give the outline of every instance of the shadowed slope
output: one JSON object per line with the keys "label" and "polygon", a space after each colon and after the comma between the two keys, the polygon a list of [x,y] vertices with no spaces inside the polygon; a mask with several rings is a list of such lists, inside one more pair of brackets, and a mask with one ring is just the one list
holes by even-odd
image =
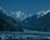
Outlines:
{"label": "shadowed slope", "polygon": [[19,26],[17,21],[10,16],[7,16],[5,12],[2,12],[4,11],[0,9],[0,31],[23,31],[23,29]]}

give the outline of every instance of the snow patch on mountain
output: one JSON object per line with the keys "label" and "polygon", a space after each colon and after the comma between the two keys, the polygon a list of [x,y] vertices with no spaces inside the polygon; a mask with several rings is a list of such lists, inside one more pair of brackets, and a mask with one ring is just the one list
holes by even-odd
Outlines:
{"label": "snow patch on mountain", "polygon": [[50,10],[44,10],[42,11],[41,11],[37,13],[38,17],[39,18],[45,15],[49,12],[50,12]]}
{"label": "snow patch on mountain", "polygon": [[2,11],[4,15],[5,14],[7,16],[12,16],[7,12],[1,7],[0,6],[0,11]]}
{"label": "snow patch on mountain", "polygon": [[33,16],[30,14],[28,15],[21,11],[18,11],[14,12],[10,11],[13,16],[21,21],[22,21],[28,17]]}
{"label": "snow patch on mountain", "polygon": [[21,11],[12,11],[8,12],[6,11],[1,7],[0,6],[0,11],[4,11],[2,12],[8,16],[10,16],[21,21],[22,21],[28,17],[29,17],[33,16],[30,14],[28,15]]}
{"label": "snow patch on mountain", "polygon": [[50,10],[48,10],[44,12],[44,15],[48,13],[49,11],[50,13]]}

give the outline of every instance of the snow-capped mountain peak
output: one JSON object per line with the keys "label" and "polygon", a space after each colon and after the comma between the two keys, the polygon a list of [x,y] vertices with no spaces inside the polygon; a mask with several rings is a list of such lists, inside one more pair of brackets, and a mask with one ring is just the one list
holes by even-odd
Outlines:
{"label": "snow-capped mountain peak", "polygon": [[44,10],[42,11],[41,11],[37,13],[38,17],[39,18],[45,15],[49,12],[50,12],[50,10]]}
{"label": "snow-capped mountain peak", "polygon": [[21,21],[25,19],[25,18],[28,16],[23,13],[24,12],[18,11],[14,11],[16,12],[11,12],[12,16],[13,16],[17,19]]}
{"label": "snow-capped mountain peak", "polygon": [[49,12],[50,12],[50,10],[48,10],[43,13],[46,14]]}
{"label": "snow-capped mountain peak", "polygon": [[28,15],[21,11],[13,11],[15,12],[10,11],[11,14],[17,19],[21,21],[25,20],[27,17],[31,17],[33,15],[31,14]]}
{"label": "snow-capped mountain peak", "polygon": [[1,7],[0,6],[0,11],[3,11],[3,14],[7,15],[5,16],[10,16],[21,21],[22,21],[28,17],[32,16],[31,15],[31,14],[28,15],[21,11],[12,11],[8,12],[6,11]]}

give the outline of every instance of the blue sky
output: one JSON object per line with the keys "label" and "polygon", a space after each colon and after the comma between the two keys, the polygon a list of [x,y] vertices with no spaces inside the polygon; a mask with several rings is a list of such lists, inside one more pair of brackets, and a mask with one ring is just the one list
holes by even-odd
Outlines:
{"label": "blue sky", "polygon": [[29,14],[30,13],[34,14],[38,12],[43,10],[47,10],[50,9],[50,0],[0,0],[0,6],[6,10],[9,11],[21,11],[25,13],[25,14]]}

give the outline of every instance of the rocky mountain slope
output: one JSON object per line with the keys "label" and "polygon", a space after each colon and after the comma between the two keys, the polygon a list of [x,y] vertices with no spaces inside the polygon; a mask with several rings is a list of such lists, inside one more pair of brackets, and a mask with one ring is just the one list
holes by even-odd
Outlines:
{"label": "rocky mountain slope", "polygon": [[20,30],[20,32],[24,30],[20,27],[20,26],[17,21],[10,16],[7,15],[6,12],[4,12],[1,8],[0,11],[0,31],[15,31],[19,32]]}

